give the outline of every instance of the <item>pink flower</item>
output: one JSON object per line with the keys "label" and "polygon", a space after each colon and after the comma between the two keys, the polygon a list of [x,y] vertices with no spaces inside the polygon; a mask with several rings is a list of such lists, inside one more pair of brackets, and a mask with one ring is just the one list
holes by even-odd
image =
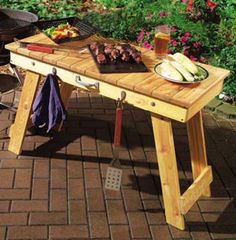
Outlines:
{"label": "pink flower", "polygon": [[190,59],[193,61],[197,61],[198,59],[192,55],[191,54]]}
{"label": "pink flower", "polygon": [[183,3],[187,3],[188,0],[182,0]]}
{"label": "pink flower", "polygon": [[145,33],[143,30],[139,33],[139,34],[137,38],[137,41],[142,41],[144,37]]}
{"label": "pink flower", "polygon": [[166,16],[166,13],[163,11],[162,10],[159,14],[160,17],[162,18]]}
{"label": "pink flower", "polygon": [[184,36],[189,38],[191,35],[189,32],[186,32],[184,35]]}
{"label": "pink flower", "polygon": [[143,46],[145,47],[143,48],[149,49],[153,49],[153,46],[149,43],[147,42],[149,41],[144,41]]}
{"label": "pink flower", "polygon": [[184,54],[185,56],[189,56],[189,51],[188,50],[184,50]]}
{"label": "pink flower", "polygon": [[201,46],[201,42],[197,41],[193,43],[193,46],[197,49],[199,49]]}
{"label": "pink flower", "polygon": [[182,36],[180,40],[184,45],[188,40],[188,37]]}
{"label": "pink flower", "polygon": [[188,2],[187,9],[188,11],[192,11],[194,4],[194,0],[189,0]]}
{"label": "pink flower", "polygon": [[177,46],[178,44],[179,43],[175,40],[173,39],[170,41],[173,46]]}
{"label": "pink flower", "polygon": [[176,26],[172,26],[171,29],[172,32],[176,32],[177,31],[177,27]]}
{"label": "pink flower", "polygon": [[207,0],[207,5],[210,9],[211,11],[215,11],[214,10],[218,5],[218,4],[210,0]]}
{"label": "pink flower", "polygon": [[200,61],[205,63],[206,61],[207,63],[207,59],[205,57],[201,56],[200,59]]}

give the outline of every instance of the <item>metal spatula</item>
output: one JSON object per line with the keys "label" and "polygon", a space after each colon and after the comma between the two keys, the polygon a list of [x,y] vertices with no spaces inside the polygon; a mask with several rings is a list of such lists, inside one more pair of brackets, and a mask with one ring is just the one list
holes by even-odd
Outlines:
{"label": "metal spatula", "polygon": [[122,92],[121,99],[118,99],[118,102],[116,110],[115,132],[114,135],[114,142],[113,146],[114,146],[113,158],[107,170],[105,185],[105,188],[108,189],[118,191],[120,190],[122,175],[121,165],[119,159],[119,150],[121,139],[122,120],[123,116],[123,105],[122,103],[126,96],[125,92]]}

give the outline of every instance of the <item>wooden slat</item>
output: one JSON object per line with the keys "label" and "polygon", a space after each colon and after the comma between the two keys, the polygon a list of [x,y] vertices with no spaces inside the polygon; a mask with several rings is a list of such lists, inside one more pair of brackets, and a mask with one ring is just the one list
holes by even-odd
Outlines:
{"label": "wooden slat", "polygon": [[[195,179],[202,173],[203,169],[205,169],[207,165],[207,158],[205,144],[204,132],[201,111],[200,111],[193,117],[187,122],[187,130],[188,134],[189,144],[191,159],[191,163],[193,175],[193,179]],[[204,196],[210,196],[210,187],[208,186],[203,193]]]}
{"label": "wooden slat", "polygon": [[8,149],[16,154],[20,154],[27,126],[27,124],[29,120],[32,106],[36,93],[40,79],[40,75],[35,73],[29,72],[29,70],[26,74],[26,76],[23,87],[19,104],[18,109],[13,127],[11,133],[13,129],[14,133],[15,134],[11,134],[11,140]]}
{"label": "wooden slat", "polygon": [[62,68],[68,69],[70,70],[72,65],[73,65],[81,61],[81,59],[73,57],[69,57],[65,56],[64,58],[61,58],[56,61],[57,66],[64,67]]}
{"label": "wooden slat", "polygon": [[[89,54],[85,54],[84,58],[88,57],[87,61],[82,61],[77,64],[72,61],[72,65],[69,66],[70,62],[62,62],[63,58],[57,57],[53,57],[46,55],[43,53],[31,53],[27,50],[17,48],[14,43],[5,46],[12,51],[16,51],[20,54],[30,56],[35,59],[40,59],[49,63],[57,64],[58,60],[58,65],[71,70],[79,74],[85,74],[89,77],[91,77],[128,89],[135,89],[138,93],[150,95],[150,91],[153,97],[189,109],[194,105],[189,116],[189,118],[201,109],[205,105],[216,95],[219,88],[219,81],[221,85],[224,78],[229,75],[229,71],[220,68],[216,68],[208,65],[200,64],[209,71],[210,75],[208,80],[204,81],[197,85],[185,86],[187,85],[180,85],[172,83],[166,84],[162,86],[158,85],[159,89],[157,88],[153,89],[153,85],[148,80],[145,82],[146,77],[145,74],[140,73],[108,74],[101,74],[96,70],[96,66],[92,58]],[[150,70],[150,77],[156,78],[156,75],[153,71],[154,65],[160,62],[160,60],[156,59],[153,51],[141,48],[142,56],[144,62]],[[81,41],[71,42],[63,45],[81,46],[85,46],[95,40],[100,40],[103,42],[107,42],[112,41],[108,39],[100,38],[96,36],[91,37]],[[39,34],[26,39],[28,42],[38,42],[51,43],[51,40],[47,38],[44,34]],[[147,84],[147,86],[140,87],[142,82]],[[213,89],[216,85],[218,85],[216,90]],[[68,57],[76,57],[71,55]],[[215,91],[211,93],[212,89]],[[57,55],[57,53],[51,55]]]}
{"label": "wooden slat", "polygon": [[145,72],[143,73],[139,73],[137,76],[137,73],[132,73],[128,74],[124,77],[122,78],[117,81],[117,86],[124,87],[131,90],[134,90],[135,86],[144,80],[152,76],[153,74],[149,72]]}
{"label": "wooden slat", "polygon": [[180,190],[178,172],[175,151],[172,128],[171,120],[154,114],[151,115],[152,120],[153,130],[156,148],[157,153],[157,157],[161,181],[162,189],[165,211],[166,218],[166,222],[180,229],[184,230],[184,219],[181,214],[179,202],[180,196]]}
{"label": "wooden slat", "polygon": [[195,180],[192,184],[184,193],[180,198],[180,202],[181,212],[182,214],[186,214],[189,210],[204,192],[209,186],[213,179],[212,172],[212,170],[210,166],[208,166],[204,168],[201,173]]}
{"label": "wooden slat", "polygon": [[[133,105],[142,109],[162,115],[181,122],[186,122],[187,109],[165,102],[159,100],[151,97],[146,96],[142,94],[116,86],[110,84],[99,80],[100,85],[99,92],[102,95],[114,99],[120,98],[121,91],[126,91],[127,95],[126,99],[129,104]],[[34,61],[35,65],[32,65],[32,59],[27,57],[12,53],[11,54],[12,63],[25,69],[28,69],[32,71],[36,71],[42,75],[46,75],[52,71],[52,65],[35,60]],[[62,81],[75,86],[76,87],[80,87],[86,90],[86,88],[80,86],[75,80],[75,79],[78,74],[70,70],[67,70],[56,66],[57,74]],[[88,83],[93,83],[99,81],[95,79],[79,74],[82,80]]]}

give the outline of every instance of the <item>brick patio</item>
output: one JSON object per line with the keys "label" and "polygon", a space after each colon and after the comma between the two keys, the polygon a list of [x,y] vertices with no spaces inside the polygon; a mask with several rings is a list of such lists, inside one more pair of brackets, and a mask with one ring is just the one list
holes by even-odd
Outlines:
{"label": "brick patio", "polygon": [[[69,117],[62,132],[53,134],[54,138],[32,131],[28,132],[24,143],[22,155],[18,157],[7,151],[9,138],[7,134],[14,115],[6,109],[1,111],[0,118],[0,190],[0,239],[110,239],[114,240],[137,239],[154,239],[158,240],[173,239],[197,239],[201,240],[220,239],[236,239],[236,122],[215,118],[210,112],[204,112],[205,131],[209,164],[213,165],[214,181],[211,186],[212,192],[212,198],[201,199],[185,217],[187,224],[186,231],[180,231],[166,224],[165,220],[158,168],[155,155],[155,151],[150,120],[148,113],[130,106],[125,106],[125,110],[122,146],[120,157],[123,168],[122,188],[120,192],[105,191],[103,187],[107,167],[112,157],[112,139],[114,127],[115,101],[93,94],[81,93],[74,92],[70,100]],[[174,122],[175,139],[182,193],[188,186],[191,181],[191,170],[185,125]],[[13,96],[9,95],[3,98],[7,102],[12,102]]]}

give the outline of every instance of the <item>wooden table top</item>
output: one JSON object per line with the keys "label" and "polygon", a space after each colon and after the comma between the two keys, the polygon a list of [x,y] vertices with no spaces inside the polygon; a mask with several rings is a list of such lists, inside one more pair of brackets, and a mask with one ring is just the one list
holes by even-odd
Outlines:
{"label": "wooden table top", "polygon": [[[201,65],[209,71],[209,78],[198,84],[192,84],[186,85],[173,83],[165,80],[154,72],[154,66],[161,61],[156,59],[153,51],[141,48],[143,62],[149,70],[149,72],[143,73],[124,73],[100,74],[94,61],[88,51],[79,55],[75,52],[59,54],[60,53],[51,54],[36,52],[24,48],[20,48],[15,42],[6,45],[6,48],[12,52],[56,66],[69,70],[73,72],[93,78],[117,86],[158,99],[162,100],[169,103],[186,108],[188,108],[198,101],[216,85],[227,77],[230,72],[224,69],[202,64]],[[54,44],[50,39],[41,33],[24,39],[24,41],[35,43],[41,43]],[[97,40],[96,36],[77,42],[71,42],[70,45],[80,46],[84,46],[92,41]],[[101,39],[105,41],[107,40]]]}

